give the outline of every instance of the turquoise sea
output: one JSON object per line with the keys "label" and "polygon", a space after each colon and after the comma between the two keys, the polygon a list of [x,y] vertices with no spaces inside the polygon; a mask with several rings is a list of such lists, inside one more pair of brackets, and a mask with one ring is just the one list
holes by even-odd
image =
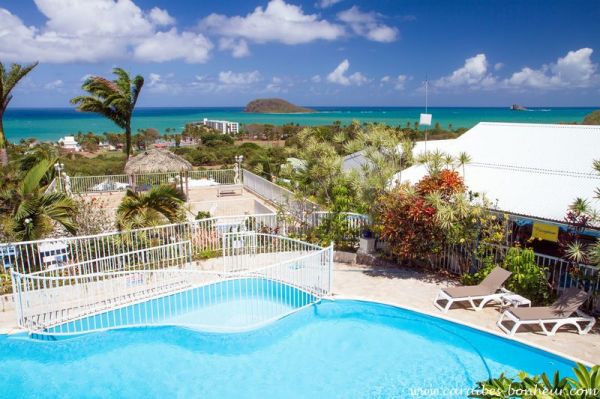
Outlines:
{"label": "turquoise sea", "polygon": [[[423,107],[311,107],[319,112],[308,114],[245,114],[242,107],[224,107],[222,108],[140,108],[135,111],[133,122],[133,130],[140,128],[155,128],[163,132],[168,128],[181,131],[185,124],[205,118],[236,121],[243,124],[258,123],[268,123],[278,125],[293,123],[309,126],[329,124],[338,121],[347,124],[354,120],[365,122],[378,122],[395,126],[418,121],[420,112],[424,112]],[[95,115],[79,113],[72,109],[64,108],[22,109],[7,109],[4,120],[4,127],[9,140],[15,142],[27,138],[36,138],[43,141],[55,141],[65,135],[91,131],[97,133],[121,131],[108,120]],[[451,124],[453,128],[462,127],[469,128],[482,121],[540,123],[581,122],[585,115],[596,109],[592,107],[582,108],[533,108],[527,111],[512,111],[507,108],[438,107],[428,109],[433,115],[433,123],[439,122],[442,127],[446,128]]]}

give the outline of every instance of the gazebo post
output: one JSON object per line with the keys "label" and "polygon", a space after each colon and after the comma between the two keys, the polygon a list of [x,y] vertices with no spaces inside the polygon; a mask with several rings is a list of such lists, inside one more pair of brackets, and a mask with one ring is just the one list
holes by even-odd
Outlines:
{"label": "gazebo post", "polygon": [[185,177],[185,186],[186,200],[189,201],[189,171],[184,171]]}

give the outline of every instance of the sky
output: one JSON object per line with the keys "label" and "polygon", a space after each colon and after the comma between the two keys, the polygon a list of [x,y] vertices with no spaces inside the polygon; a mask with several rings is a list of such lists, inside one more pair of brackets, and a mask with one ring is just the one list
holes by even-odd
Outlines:
{"label": "sky", "polygon": [[0,0],[0,61],[5,64],[39,61],[39,65],[14,92],[13,107],[69,107],[69,99],[81,93],[81,84],[90,74],[110,77],[112,68],[118,66],[145,77],[145,85],[139,101],[139,106],[242,106],[254,98],[279,97],[304,106],[422,106],[425,100],[424,81],[429,81],[429,105],[434,106],[507,106],[516,102],[527,106],[600,106],[600,0],[579,1],[529,0],[525,1],[463,0],[372,0],[265,0]]}

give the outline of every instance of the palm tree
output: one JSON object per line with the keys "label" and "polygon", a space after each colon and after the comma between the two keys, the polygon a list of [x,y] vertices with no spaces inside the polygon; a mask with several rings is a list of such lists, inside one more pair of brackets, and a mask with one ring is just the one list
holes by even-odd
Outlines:
{"label": "palm tree", "polygon": [[144,83],[143,77],[139,75],[132,79],[126,71],[120,68],[114,68],[113,73],[118,77],[113,81],[97,76],[92,76],[83,83],[82,89],[91,94],[88,96],[79,96],[71,99],[71,104],[76,104],[78,111],[98,113],[113,121],[118,126],[125,130],[126,144],[124,150],[128,159],[132,148],[131,131],[131,119],[140,93]]}
{"label": "palm tree", "polygon": [[465,152],[461,152],[458,156],[457,160],[458,164],[462,167],[463,177],[463,181],[465,178],[465,165],[470,163],[472,160],[470,156]]}
{"label": "palm tree", "polygon": [[76,210],[76,204],[67,194],[60,192],[46,192],[48,177],[53,171],[54,160],[42,159],[29,170],[11,193],[11,210],[2,217],[2,223],[6,235],[18,240],[30,240],[43,238],[53,230],[56,223],[61,224],[70,234],[75,234],[76,228],[73,220],[73,216]]}
{"label": "palm tree", "polygon": [[117,226],[121,229],[126,229],[146,227],[167,223],[173,223],[181,220],[183,215],[183,206],[185,199],[184,193],[171,185],[163,185],[154,187],[146,193],[138,193],[131,190],[128,190],[117,210]]}
{"label": "palm tree", "polygon": [[18,83],[25,76],[34,68],[39,64],[36,62],[27,66],[23,66],[18,64],[12,64],[8,72],[3,64],[0,61],[0,162],[3,166],[7,166],[8,162],[7,145],[3,124],[3,116],[12,98],[11,91]]}

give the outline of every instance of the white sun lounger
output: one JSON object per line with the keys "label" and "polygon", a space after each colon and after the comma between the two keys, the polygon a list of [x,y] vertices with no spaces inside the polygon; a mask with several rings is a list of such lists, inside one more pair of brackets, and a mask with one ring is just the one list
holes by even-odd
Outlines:
{"label": "white sun lounger", "polygon": [[[568,325],[572,325],[576,327],[579,334],[586,334],[592,329],[596,322],[595,318],[589,316],[578,309],[588,298],[588,294],[584,291],[574,288],[570,288],[565,290],[559,299],[550,306],[546,307],[529,307],[531,308],[517,307],[511,308],[503,312],[496,325],[508,335],[513,336],[520,327],[524,325],[538,325],[546,335],[553,336],[562,327]],[[508,321],[513,322],[511,330],[504,324]]]}
{"label": "white sun lounger", "polygon": [[[502,288],[503,284],[510,277],[511,272],[496,266],[490,273],[479,285],[454,287],[445,288],[440,290],[434,301],[434,306],[446,314],[455,302],[468,302],[471,308],[477,311],[482,310],[484,306],[490,302],[502,303],[502,297],[510,292]],[[440,301],[446,301],[445,305],[441,305]]]}

